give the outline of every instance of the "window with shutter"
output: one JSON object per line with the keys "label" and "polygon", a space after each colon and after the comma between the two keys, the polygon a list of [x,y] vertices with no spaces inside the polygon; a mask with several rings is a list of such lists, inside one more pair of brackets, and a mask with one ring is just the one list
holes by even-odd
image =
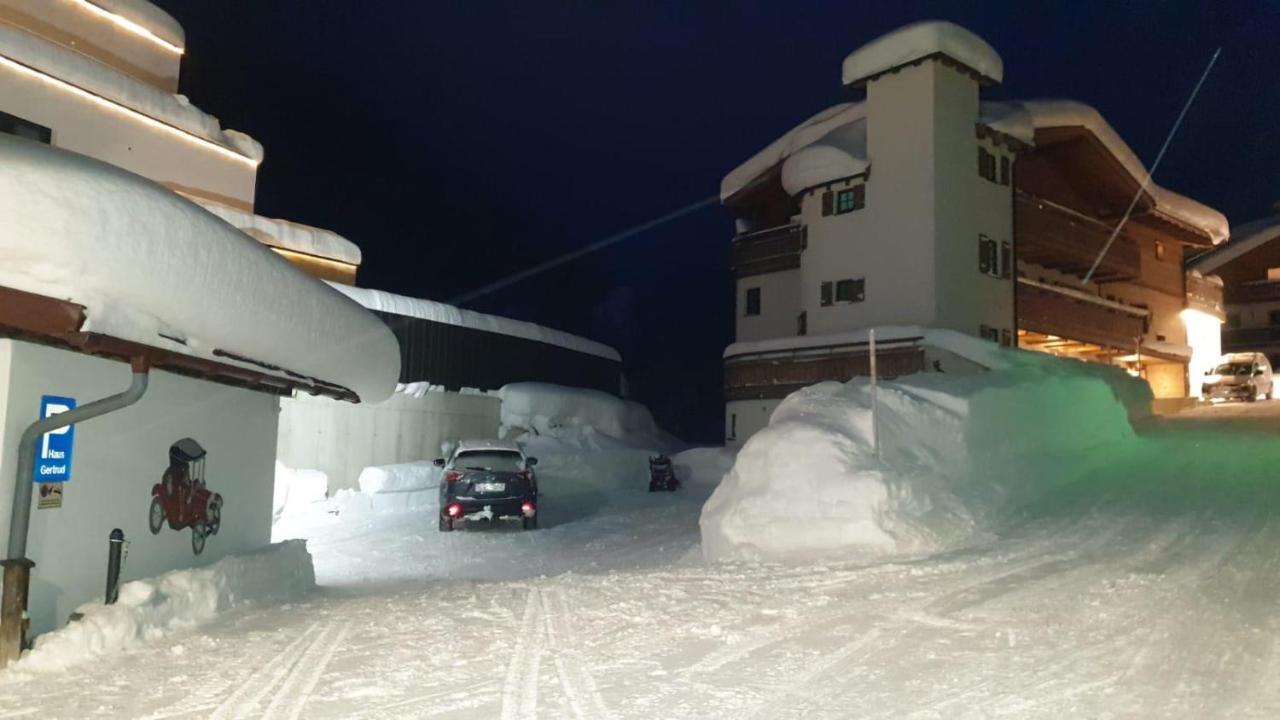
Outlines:
{"label": "window with shutter", "polygon": [[830,216],[833,212],[833,193],[830,191],[825,191],[822,195],[822,216]]}
{"label": "window with shutter", "polygon": [[1000,161],[1000,184],[1007,186],[1011,184],[1011,164],[1010,159],[1006,156],[1001,156]]}
{"label": "window with shutter", "polygon": [[820,289],[820,305],[824,306],[828,306],[832,305],[833,299],[833,283],[829,281],[821,282]]}

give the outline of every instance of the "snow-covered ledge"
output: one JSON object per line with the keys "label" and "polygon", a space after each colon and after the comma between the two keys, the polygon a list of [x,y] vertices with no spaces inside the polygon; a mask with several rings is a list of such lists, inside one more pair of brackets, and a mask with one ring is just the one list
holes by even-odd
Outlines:
{"label": "snow-covered ledge", "polygon": [[945,56],[971,71],[984,83],[997,84],[1003,80],[1003,61],[994,49],[978,36],[964,28],[946,21],[924,21],[901,28],[877,38],[846,57],[842,67],[842,77],[844,85],[861,85],[881,75],[935,56]]}

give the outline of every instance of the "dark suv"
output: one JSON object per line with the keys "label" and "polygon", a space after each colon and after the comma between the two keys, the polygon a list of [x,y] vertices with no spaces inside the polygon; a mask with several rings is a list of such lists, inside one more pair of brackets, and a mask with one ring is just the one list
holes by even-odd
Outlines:
{"label": "dark suv", "polygon": [[453,531],[455,522],[462,521],[519,518],[525,530],[537,528],[538,483],[533,468],[537,462],[536,458],[526,457],[519,445],[513,442],[494,440],[461,440],[450,459],[438,458],[434,464],[444,469],[440,490],[439,531]]}

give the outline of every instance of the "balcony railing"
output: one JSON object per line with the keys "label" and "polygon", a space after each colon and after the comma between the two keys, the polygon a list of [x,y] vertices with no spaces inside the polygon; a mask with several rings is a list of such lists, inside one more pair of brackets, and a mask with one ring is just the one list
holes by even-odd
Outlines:
{"label": "balcony railing", "polygon": [[1280,281],[1269,280],[1232,284],[1224,289],[1225,301],[1230,304],[1280,300]]}
{"label": "balcony railing", "polygon": [[732,269],[736,278],[740,278],[798,268],[800,267],[800,255],[807,245],[805,226],[793,224],[740,235],[734,239],[732,249]]}
{"label": "balcony railing", "polygon": [[1188,307],[1213,315],[1220,320],[1224,319],[1223,303],[1224,289],[1220,281],[1213,281],[1193,273],[1187,273],[1186,278],[1186,292]]}
{"label": "balcony railing", "polygon": [[1266,326],[1262,327],[1224,328],[1222,337],[1224,350],[1246,350],[1255,349],[1260,346],[1270,344],[1280,343],[1280,326]]}
{"label": "balcony railing", "polygon": [[[790,354],[769,354],[731,359],[725,363],[724,388],[726,400],[781,398],[801,388],[823,381],[835,381],[844,382],[856,376],[868,376],[870,372],[869,352],[865,347],[855,348],[845,346],[840,348],[812,348]],[[924,350],[915,344],[878,349],[877,354],[877,374],[885,379],[922,372],[924,368]]]}
{"label": "balcony railing", "polygon": [[[1110,237],[1111,229],[1101,222],[1035,197],[1019,194],[1017,198],[1015,233],[1018,256],[1020,260],[1081,277],[1089,270]],[[1133,240],[1122,233],[1103,257],[1094,276],[1099,281],[1133,280],[1141,274],[1138,246]]]}

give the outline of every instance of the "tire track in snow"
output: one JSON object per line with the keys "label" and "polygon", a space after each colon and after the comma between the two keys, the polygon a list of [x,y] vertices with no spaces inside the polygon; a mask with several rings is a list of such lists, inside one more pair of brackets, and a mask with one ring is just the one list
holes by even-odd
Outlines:
{"label": "tire track in snow", "polygon": [[303,647],[319,629],[321,623],[315,622],[277,654],[255,668],[245,681],[228,696],[223,701],[210,716],[210,720],[218,720],[244,717],[253,712],[261,701],[265,697],[283,680],[305,653]]}
{"label": "tire track in snow", "polygon": [[567,602],[562,589],[554,588],[540,592],[548,642],[560,682],[574,716],[582,720],[609,720],[612,716],[604,701],[590,672],[577,647],[577,642],[567,620],[569,615]]}
{"label": "tire track in snow", "polygon": [[349,621],[337,629],[327,628],[299,659],[294,669],[279,687],[273,700],[264,713],[263,718],[282,718],[286,720],[298,720],[311,697],[317,684],[350,630],[351,622]]}
{"label": "tire track in snow", "polygon": [[771,719],[785,716],[804,717],[807,711],[815,702],[826,703],[828,698],[822,691],[827,684],[826,679],[829,674],[851,662],[860,651],[878,639],[881,633],[880,628],[873,627],[858,638],[815,662],[800,675],[786,681],[782,690],[774,694],[752,712],[749,718]]}
{"label": "tire track in snow", "polygon": [[519,634],[509,662],[502,692],[502,720],[513,720],[537,717],[539,674],[542,651],[540,640],[541,630],[541,608],[540,595],[537,588],[529,588]]}

